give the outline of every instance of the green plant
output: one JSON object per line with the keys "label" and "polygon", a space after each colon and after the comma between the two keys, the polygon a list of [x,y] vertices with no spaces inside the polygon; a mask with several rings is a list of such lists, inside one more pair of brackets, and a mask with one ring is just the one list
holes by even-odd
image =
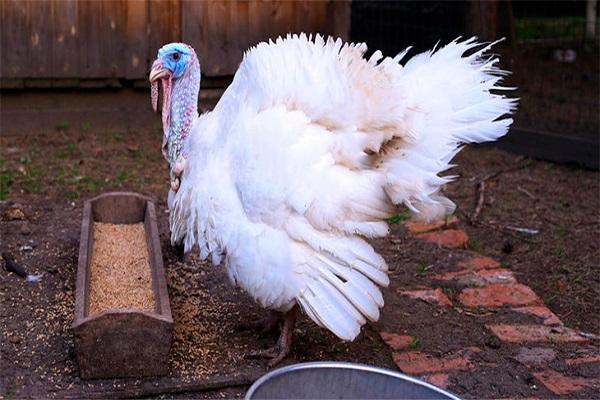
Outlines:
{"label": "green plant", "polygon": [[398,213],[386,219],[386,222],[389,224],[395,224],[406,220],[410,218],[409,217],[406,213]]}
{"label": "green plant", "polygon": [[65,171],[63,167],[61,166],[60,166],[57,171],[55,178],[54,176],[54,181],[56,184],[63,185],[65,182]]}
{"label": "green plant", "polygon": [[80,193],[79,190],[75,189],[73,190],[69,190],[65,195],[68,199],[73,200],[75,200],[79,198],[80,197]]}
{"label": "green plant", "polygon": [[535,39],[580,38],[584,37],[585,23],[586,25],[585,17],[573,16],[569,17],[564,16],[560,17],[537,17],[515,18],[514,22],[515,26],[515,35],[517,40],[524,41]]}
{"label": "green plant", "polygon": [[88,177],[84,177],[79,181],[78,186],[82,189],[84,189],[88,191],[95,191],[101,182],[95,179]]}
{"label": "green plant", "polygon": [[55,125],[56,130],[63,131],[65,131],[69,129],[69,124],[66,122],[62,122]]}
{"label": "green plant", "polygon": [[4,164],[4,160],[0,160],[0,200],[5,200],[8,196],[10,192],[9,188],[13,181],[14,177],[12,171],[6,168]]}
{"label": "green plant", "polygon": [[381,349],[381,344],[380,342],[376,340],[372,340],[371,343],[371,348],[374,353],[378,353]]}
{"label": "green plant", "polygon": [[91,128],[91,123],[86,121],[85,121],[81,123],[80,128],[85,132],[89,131]]}
{"label": "green plant", "polygon": [[140,176],[136,178],[135,183],[136,188],[139,190],[143,189],[146,184],[146,180],[145,177],[141,176]]}
{"label": "green plant", "polygon": [[444,286],[441,288],[443,293],[447,296],[451,298],[454,296],[454,291],[453,289],[449,287]]}
{"label": "green plant", "polygon": [[42,191],[43,187],[43,181],[46,175],[46,171],[39,167],[32,166],[26,169],[25,174],[24,188],[26,192],[33,193],[38,193]]}
{"label": "green plant", "polygon": [[117,181],[122,182],[124,182],[126,179],[127,181],[128,176],[127,172],[123,170],[121,170],[117,175],[116,177]]}
{"label": "green plant", "polygon": [[483,247],[479,239],[474,236],[471,236],[467,245],[470,250],[480,253],[483,252]]}
{"label": "green plant", "polygon": [[136,150],[130,150],[131,158],[135,161],[137,165],[141,165],[145,158],[145,154],[144,154],[143,150],[139,149],[134,149]]}
{"label": "green plant", "polygon": [[427,270],[426,266],[422,263],[418,263],[416,267],[416,273],[420,275],[425,274]]}
{"label": "green plant", "polygon": [[411,342],[409,346],[412,349],[416,349],[420,347],[421,345],[421,340],[419,337],[415,336],[416,337],[413,337]]}

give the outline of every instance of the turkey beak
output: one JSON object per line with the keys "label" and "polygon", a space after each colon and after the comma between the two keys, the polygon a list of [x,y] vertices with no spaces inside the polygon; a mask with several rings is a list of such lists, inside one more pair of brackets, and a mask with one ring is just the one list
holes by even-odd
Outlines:
{"label": "turkey beak", "polygon": [[169,70],[163,67],[162,62],[158,58],[153,64],[149,76],[149,80],[151,83],[151,102],[153,110],[156,112],[158,111],[158,103],[159,93],[158,84],[158,80],[162,78],[169,78],[171,74]]}
{"label": "turkey beak", "polygon": [[149,76],[149,82],[153,82],[159,79],[160,78],[165,77],[168,75],[170,75],[170,71],[168,69],[164,68],[160,59],[156,59],[158,60],[155,60],[152,66]]}

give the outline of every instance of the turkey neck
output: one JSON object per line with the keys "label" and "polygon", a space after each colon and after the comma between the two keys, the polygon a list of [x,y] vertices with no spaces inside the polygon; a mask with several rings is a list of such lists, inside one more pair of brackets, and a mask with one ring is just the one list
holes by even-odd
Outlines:
{"label": "turkey neck", "polygon": [[200,86],[200,69],[198,60],[194,57],[193,63],[181,77],[172,81],[173,86],[171,92],[170,115],[168,126],[162,126],[166,137],[166,141],[163,145],[163,150],[172,168],[181,157],[187,158],[184,143],[190,132],[194,121],[198,118],[198,98]]}

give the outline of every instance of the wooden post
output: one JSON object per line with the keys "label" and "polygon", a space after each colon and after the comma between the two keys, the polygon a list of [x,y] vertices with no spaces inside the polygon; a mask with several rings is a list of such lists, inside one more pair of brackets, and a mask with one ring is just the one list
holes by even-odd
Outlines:
{"label": "wooden post", "polygon": [[471,0],[468,9],[468,24],[472,34],[477,35],[480,39],[487,40],[496,40],[498,0]]}
{"label": "wooden post", "polygon": [[471,0],[467,9],[467,23],[470,33],[476,35],[481,39],[486,40],[496,40],[504,37],[506,40],[503,44],[511,44],[514,40],[514,32],[512,12],[512,4],[511,0]]}
{"label": "wooden post", "polygon": [[594,39],[596,35],[596,26],[597,4],[597,0],[587,0],[586,15],[586,38],[590,40]]}

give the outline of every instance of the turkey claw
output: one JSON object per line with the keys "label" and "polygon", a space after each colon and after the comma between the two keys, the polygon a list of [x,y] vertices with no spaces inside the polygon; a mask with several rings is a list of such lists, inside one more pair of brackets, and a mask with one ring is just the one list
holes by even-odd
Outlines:
{"label": "turkey claw", "polygon": [[278,364],[290,353],[292,340],[293,328],[296,318],[296,314],[298,310],[298,306],[296,305],[284,315],[280,336],[276,344],[271,348],[264,350],[256,351],[246,354],[244,358],[270,358],[268,365],[270,368]]}
{"label": "turkey claw", "polygon": [[269,367],[272,367],[281,362],[289,352],[282,349],[277,345],[273,347],[268,349],[258,351],[254,351],[244,355],[244,358],[249,359],[257,359],[264,358],[271,359],[268,364]]}

